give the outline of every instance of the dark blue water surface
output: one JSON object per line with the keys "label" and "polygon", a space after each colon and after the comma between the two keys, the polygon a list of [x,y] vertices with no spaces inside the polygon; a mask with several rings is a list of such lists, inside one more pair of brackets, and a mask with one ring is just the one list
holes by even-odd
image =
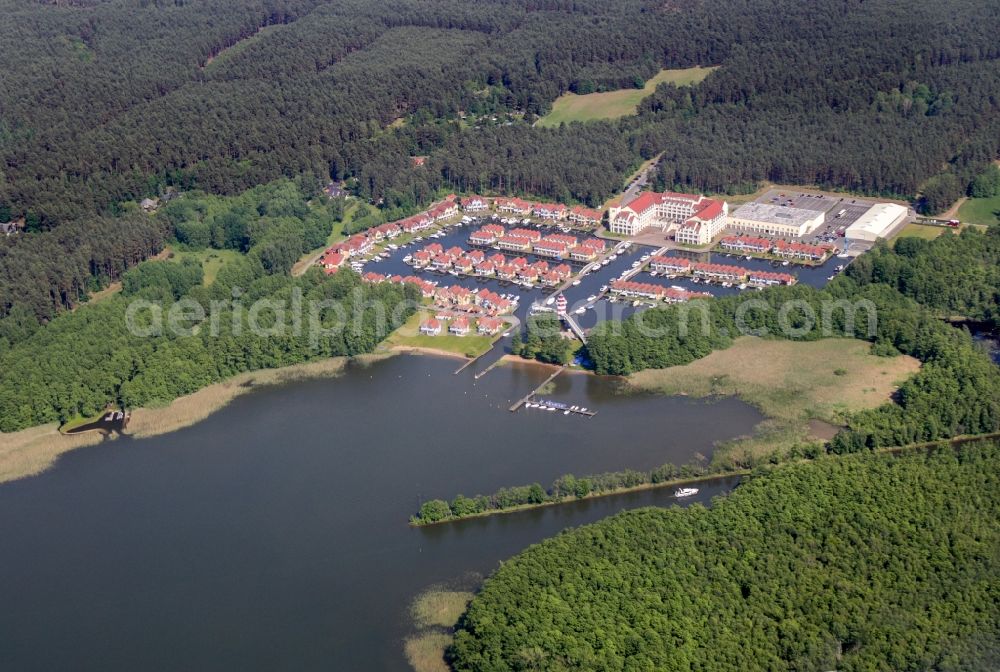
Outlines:
{"label": "dark blue water surface", "polygon": [[[713,402],[616,394],[614,381],[580,374],[563,374],[547,397],[599,410],[593,419],[536,411],[507,412],[510,404],[549,375],[546,368],[504,365],[475,382],[471,370],[456,376],[457,360],[411,356],[351,367],[342,377],[267,388],[246,396],[192,428],[148,440],[122,439],[72,452],[40,476],[0,486],[0,568],[4,582],[0,602],[0,670],[406,670],[401,641],[412,629],[406,612],[413,598],[428,586],[474,572],[488,574],[498,562],[568,526],[589,522],[629,507],[674,504],[670,490],[662,489],[426,528],[409,528],[407,520],[425,498],[493,492],[497,487],[625,468],[648,469],[667,461],[683,464],[698,452],[710,456],[714,442],[747,433],[761,418],[755,410],[733,399]],[[733,479],[703,484],[697,502],[729,490]]]}

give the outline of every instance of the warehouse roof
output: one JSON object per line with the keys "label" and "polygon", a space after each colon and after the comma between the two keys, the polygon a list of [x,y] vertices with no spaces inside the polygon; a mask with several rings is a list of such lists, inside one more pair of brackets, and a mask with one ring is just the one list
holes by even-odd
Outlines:
{"label": "warehouse roof", "polygon": [[735,219],[741,219],[786,225],[799,226],[822,215],[821,211],[790,207],[758,202],[750,202],[738,208],[731,216]]}
{"label": "warehouse roof", "polygon": [[892,203],[878,203],[873,206],[847,228],[845,235],[849,238],[859,238],[884,237],[893,224],[908,212],[905,207]]}

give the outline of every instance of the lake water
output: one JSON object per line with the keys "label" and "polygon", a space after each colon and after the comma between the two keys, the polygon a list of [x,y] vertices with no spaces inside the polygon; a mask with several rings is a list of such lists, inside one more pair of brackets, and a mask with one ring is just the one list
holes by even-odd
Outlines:
{"label": "lake water", "polygon": [[[401,642],[411,631],[406,609],[415,596],[433,584],[455,580],[469,572],[488,574],[498,562],[566,527],[590,522],[629,507],[674,504],[668,488],[438,526],[411,529],[406,521],[424,499],[491,492],[501,486],[550,481],[563,473],[585,474],[627,468],[648,469],[670,460],[680,465],[698,452],[709,456],[714,442],[749,432],[762,417],[737,400],[706,401],[616,394],[613,380],[567,373],[545,397],[596,408],[594,419],[528,410],[511,415],[506,408],[547,376],[547,368],[505,365],[474,382],[471,370],[455,376],[458,360],[410,356],[350,367],[342,377],[264,389],[241,398],[203,422],[179,432],[141,441],[126,438],[70,453],[43,475],[0,486],[0,670],[407,670]],[[705,502],[735,485],[733,479],[704,484],[695,500]]]}

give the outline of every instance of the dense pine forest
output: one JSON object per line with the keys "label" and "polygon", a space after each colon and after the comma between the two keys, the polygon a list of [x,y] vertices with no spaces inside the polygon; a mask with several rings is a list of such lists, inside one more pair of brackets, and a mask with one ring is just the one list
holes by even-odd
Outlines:
{"label": "dense pine forest", "polygon": [[451,653],[454,669],[480,672],[518,669],[583,670],[697,669],[712,670],[986,670],[1000,666],[1000,609],[997,602],[1000,535],[1000,445],[982,442],[959,448],[905,456],[863,455],[778,467],[749,481],[711,507],[632,510],[550,539],[505,562],[485,584],[462,620]]}
{"label": "dense pine forest", "polygon": [[[966,191],[1000,151],[999,3],[968,0],[896,2],[890,0],[800,3],[790,0],[698,2],[679,6],[639,0],[608,3],[597,0],[413,0],[389,5],[368,0],[246,0],[181,4],[124,2],[36,3],[0,0],[0,216],[23,219],[29,231],[66,229],[58,234],[0,239],[0,317],[15,315],[7,331],[19,332],[78,302],[89,290],[117,279],[123,270],[163,248],[162,223],[123,212],[122,203],[174,189],[230,194],[286,176],[314,186],[344,178],[356,194],[391,212],[415,208],[443,190],[523,193],[597,205],[619,189],[625,174],[642,160],[663,153],[657,186],[723,192],[748,191],[761,181],[794,182],[919,199],[927,211],[941,210]],[[547,129],[530,125],[560,93],[639,86],[660,68],[721,65],[696,88],[661,85],[632,118]],[[119,241],[107,235],[109,226],[122,229]]]}
{"label": "dense pine forest", "polygon": [[[666,151],[663,180],[680,186],[723,191],[771,179],[913,196],[932,175],[964,190],[973,172],[998,155],[999,6],[994,2],[844,2],[840,0],[693,3],[677,7],[648,1],[414,0],[390,5],[364,0],[331,3],[318,0],[252,0],[182,4],[98,2],[72,6],[4,0],[0,19],[3,123],[0,127],[0,200],[42,228],[157,192],[168,185],[231,193],[281,176],[356,177],[359,194],[378,200],[421,200],[439,186],[521,191],[597,202],[611,193],[632,161]],[[640,84],[660,68],[698,64],[723,66],[692,92],[667,85],[643,104],[640,116],[613,124],[588,124],[570,134],[528,126],[562,91],[607,89]],[[408,157],[429,154],[429,164],[411,168]],[[519,121],[504,127],[505,112]]]}

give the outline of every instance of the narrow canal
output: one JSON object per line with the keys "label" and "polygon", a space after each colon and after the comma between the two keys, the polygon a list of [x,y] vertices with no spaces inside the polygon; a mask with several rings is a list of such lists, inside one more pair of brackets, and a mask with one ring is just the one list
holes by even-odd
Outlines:
{"label": "narrow canal", "polygon": [[[593,419],[530,411],[510,414],[509,405],[548,375],[544,368],[522,365],[502,366],[476,382],[471,371],[455,376],[456,360],[406,355],[367,366],[354,365],[339,379],[319,380],[260,390],[187,430],[143,441],[126,438],[70,453],[47,473],[0,487],[0,565],[5,579],[0,614],[0,670],[407,670],[401,642],[411,631],[406,608],[421,590],[471,572],[488,574],[500,561],[566,527],[589,522],[631,506],[673,504],[669,490],[648,491],[442,526],[410,528],[406,521],[423,499],[493,492],[497,487],[625,468],[648,469],[667,461],[682,463],[699,453],[709,457],[715,442],[747,433],[761,418],[755,410],[735,400],[706,401],[616,394],[614,381],[583,375],[562,375],[545,397],[599,409]],[[695,501],[705,501],[735,485],[732,481],[704,485]]]}

